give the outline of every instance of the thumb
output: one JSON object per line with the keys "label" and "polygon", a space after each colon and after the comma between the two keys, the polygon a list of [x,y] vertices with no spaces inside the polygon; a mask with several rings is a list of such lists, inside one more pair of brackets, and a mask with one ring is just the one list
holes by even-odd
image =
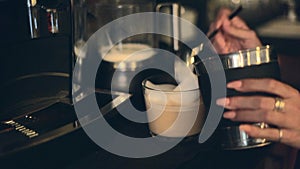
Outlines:
{"label": "thumb", "polygon": [[256,37],[256,33],[252,30],[240,28],[234,26],[226,22],[225,21],[222,27],[222,30],[226,33],[236,38],[243,39],[252,39]]}

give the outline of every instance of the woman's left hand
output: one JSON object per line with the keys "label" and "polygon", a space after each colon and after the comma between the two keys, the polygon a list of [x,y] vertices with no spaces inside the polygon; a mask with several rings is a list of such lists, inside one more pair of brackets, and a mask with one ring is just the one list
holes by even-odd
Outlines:
{"label": "woman's left hand", "polygon": [[217,104],[230,110],[224,113],[223,117],[233,121],[250,122],[265,122],[272,125],[277,126],[277,128],[266,128],[262,129],[253,125],[245,124],[241,125],[240,129],[246,132],[249,136],[257,138],[265,138],[272,141],[278,141],[296,148],[300,149],[300,96],[299,91],[286,84],[273,79],[244,79],[242,80],[234,81],[227,84],[227,87],[242,92],[264,92],[277,95],[279,99],[268,96],[237,96],[218,99]]}

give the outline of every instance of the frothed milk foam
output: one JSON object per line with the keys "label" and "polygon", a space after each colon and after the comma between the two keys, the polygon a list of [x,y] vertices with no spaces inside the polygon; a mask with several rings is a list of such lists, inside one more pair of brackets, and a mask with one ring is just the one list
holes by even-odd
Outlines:
{"label": "frothed milk foam", "polygon": [[[116,63],[125,62],[129,63],[132,62],[136,62],[145,60],[151,57],[156,53],[150,51],[151,47],[151,46],[145,44],[133,43],[125,43],[114,46],[112,49],[109,50],[109,51],[103,58],[104,61]],[[136,52],[140,52],[137,55],[133,54]],[[145,52],[141,52],[141,51],[145,50]]]}
{"label": "frothed milk foam", "polygon": [[[145,90],[145,99],[147,111],[147,115],[149,120],[149,127],[152,133],[170,137],[178,137],[194,135],[200,132],[204,122],[204,106],[200,98],[200,94],[199,90],[189,90],[192,89],[198,88],[197,80],[195,80],[195,76],[190,74],[185,68],[176,63],[175,64],[175,72],[176,80],[181,81],[181,86],[177,86],[168,84],[159,85],[155,85],[150,82],[146,84],[152,88],[159,90],[155,92],[149,90]],[[117,63],[123,65],[120,63],[132,63],[142,61],[148,59],[156,54],[149,45],[136,43],[124,43],[115,46],[109,50],[109,51],[106,55],[102,55],[104,60],[108,62]],[[185,91],[187,88],[189,92],[180,92],[179,87],[184,87]],[[194,124],[190,130],[188,128],[192,123]],[[169,92],[161,92],[163,91],[171,91]]]}
{"label": "frothed milk foam", "polygon": [[[168,137],[181,137],[194,135],[200,132],[204,122],[204,106],[200,99],[200,94],[199,90],[192,90],[180,92],[181,91],[173,92],[173,90],[178,86],[168,84],[158,85],[153,84],[147,80],[146,85],[150,88],[157,90],[145,90],[145,99],[147,111],[147,115],[149,120],[149,127],[152,133],[157,134]],[[189,130],[187,127],[193,124],[192,128]],[[197,114],[195,117],[195,113]]]}

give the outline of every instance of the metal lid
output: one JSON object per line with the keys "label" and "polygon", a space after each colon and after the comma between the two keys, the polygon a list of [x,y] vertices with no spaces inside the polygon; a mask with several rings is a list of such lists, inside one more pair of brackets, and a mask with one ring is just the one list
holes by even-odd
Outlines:
{"label": "metal lid", "polygon": [[[202,59],[197,62],[194,63],[195,67],[195,70],[198,75],[200,75],[204,73],[207,73],[206,70],[208,67],[210,70],[217,71],[224,70],[228,69],[241,68],[249,66],[259,65],[272,62],[276,62],[277,61],[277,57],[275,53],[269,45],[265,45],[267,46],[263,46],[245,50],[239,50],[239,51],[227,54],[213,55],[215,56],[209,56],[199,57]],[[221,63],[223,67],[221,67],[215,66],[220,64]]]}
{"label": "metal lid", "polygon": [[230,53],[231,54],[220,55],[220,57],[222,64],[225,69],[237,68],[241,68],[247,66],[259,65],[261,64],[268,63],[273,61],[277,61],[277,59],[276,55],[273,55],[272,52],[271,48],[268,44],[267,46],[257,47],[252,49],[244,50],[239,50],[238,52]]}

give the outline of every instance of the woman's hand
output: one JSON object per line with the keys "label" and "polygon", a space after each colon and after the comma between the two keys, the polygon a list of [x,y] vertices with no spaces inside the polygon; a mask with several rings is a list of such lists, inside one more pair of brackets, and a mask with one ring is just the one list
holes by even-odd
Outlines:
{"label": "woman's hand", "polygon": [[212,40],[212,43],[219,54],[224,54],[232,52],[235,52],[239,50],[246,49],[254,48],[258,46],[261,46],[261,43],[255,32],[249,28],[245,22],[239,17],[237,16],[235,17],[231,20],[228,19],[228,17],[231,13],[231,11],[227,9],[221,9],[218,14],[216,20],[210,25],[210,29],[209,30],[208,35],[216,29],[220,28],[220,30],[215,36]]}
{"label": "woman's hand", "polygon": [[297,90],[288,85],[273,79],[244,79],[242,80],[234,81],[227,84],[227,87],[242,92],[264,92],[276,95],[283,100],[280,105],[275,106],[275,98],[267,96],[238,96],[218,99],[216,103],[230,110],[224,113],[223,117],[233,121],[252,122],[264,122],[275,126],[278,128],[268,128],[262,129],[253,125],[244,124],[240,126],[240,129],[246,132],[249,136],[257,138],[265,138],[272,141],[278,141],[297,148],[300,148],[300,94]]}

